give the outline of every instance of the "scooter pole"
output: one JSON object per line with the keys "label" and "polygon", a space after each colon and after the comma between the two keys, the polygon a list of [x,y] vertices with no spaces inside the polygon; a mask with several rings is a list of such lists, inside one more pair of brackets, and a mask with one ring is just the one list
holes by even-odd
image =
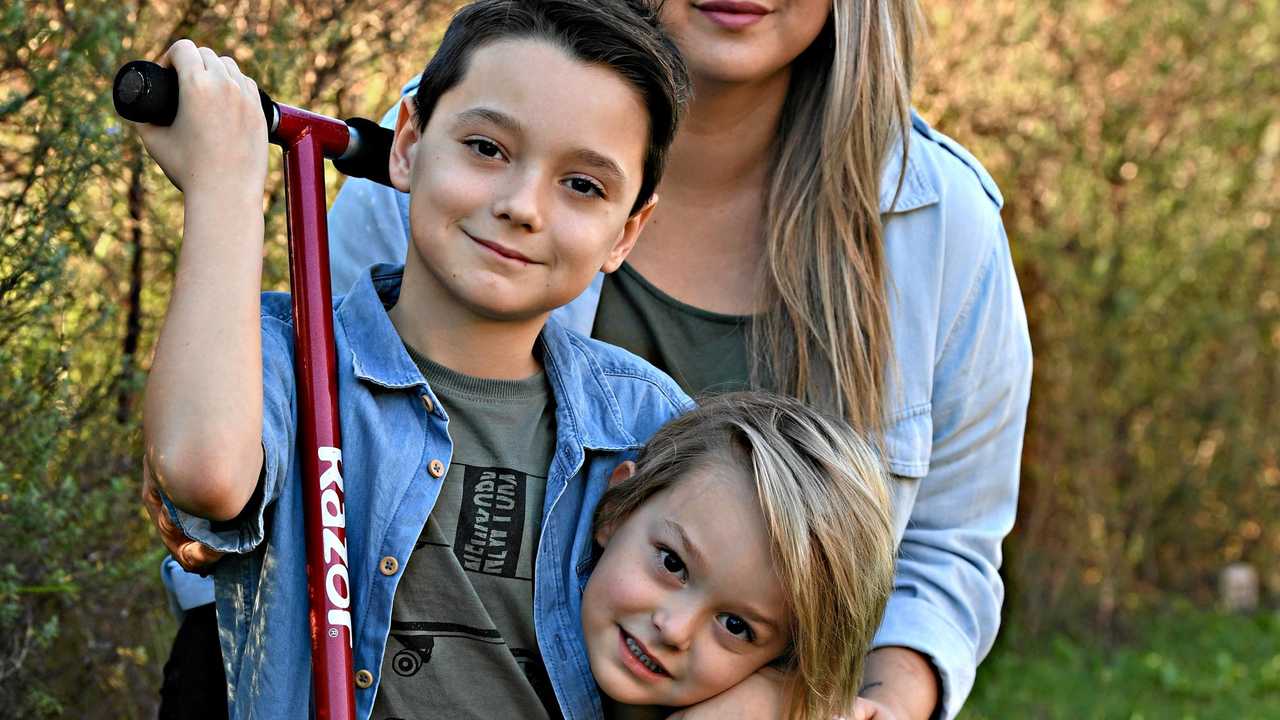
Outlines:
{"label": "scooter pole", "polygon": [[[313,686],[316,717],[322,720],[352,720],[356,717],[352,668],[353,626],[345,531],[344,496],[330,281],[323,160],[329,156],[343,172],[389,184],[386,176],[391,133],[368,120],[356,119],[345,122],[274,102],[262,92],[262,102],[272,141],[284,149],[290,265],[299,415],[299,444],[302,463]],[[176,115],[178,94],[177,73],[149,62],[137,61],[122,66],[115,79],[112,96],[118,113],[127,119],[169,125]]]}

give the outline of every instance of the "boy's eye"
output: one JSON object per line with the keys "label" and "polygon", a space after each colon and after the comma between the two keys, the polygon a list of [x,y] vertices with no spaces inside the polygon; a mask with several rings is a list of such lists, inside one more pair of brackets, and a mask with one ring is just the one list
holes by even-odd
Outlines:
{"label": "boy's eye", "polygon": [[496,143],[482,138],[471,138],[464,141],[464,144],[471,148],[473,152],[487,158],[498,158],[502,156],[502,150]]}
{"label": "boy's eye", "polygon": [[594,195],[602,198],[605,196],[603,188],[598,184],[585,177],[573,177],[566,180],[566,185],[575,192],[584,195]]}
{"label": "boy's eye", "polygon": [[748,623],[740,617],[732,614],[723,613],[718,616],[721,623],[730,634],[751,642],[755,640],[755,634]]}
{"label": "boy's eye", "polygon": [[681,581],[684,582],[686,578],[686,567],[681,558],[674,552],[666,548],[658,547],[659,558],[664,570],[674,575],[680,576]]}

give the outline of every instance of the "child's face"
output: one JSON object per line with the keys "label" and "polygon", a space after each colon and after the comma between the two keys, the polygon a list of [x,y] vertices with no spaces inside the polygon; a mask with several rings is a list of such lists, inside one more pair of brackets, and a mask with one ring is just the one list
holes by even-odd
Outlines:
{"label": "child's face", "polygon": [[533,319],[574,299],[600,270],[615,270],[632,246],[652,206],[630,215],[642,178],[643,159],[648,140],[648,114],[640,96],[610,68],[582,63],[552,44],[537,40],[501,40],[475,50],[462,80],[440,97],[425,129],[419,134],[411,120],[408,99],[402,108],[390,166],[390,177],[397,188],[410,191],[411,244],[406,260],[406,279],[413,273],[438,286],[437,299],[457,303],[476,315],[493,319]]}
{"label": "child's face", "polygon": [[583,596],[582,620],[592,672],[604,693],[621,703],[688,706],[728,689],[782,654],[789,643],[789,618],[784,594],[773,565],[763,517],[749,478],[731,463],[712,463],[693,471],[672,486],[648,499],[617,528],[602,528],[595,539],[605,548]]}

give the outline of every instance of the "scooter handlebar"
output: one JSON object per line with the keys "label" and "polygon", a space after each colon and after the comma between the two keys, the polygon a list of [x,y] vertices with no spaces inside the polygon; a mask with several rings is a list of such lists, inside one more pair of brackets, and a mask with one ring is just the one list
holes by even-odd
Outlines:
{"label": "scooter handlebar", "polygon": [[[135,122],[166,126],[173,124],[178,109],[179,85],[176,71],[145,60],[137,60],[124,64],[117,73],[113,83],[112,97],[116,111],[121,117]],[[350,132],[348,148],[334,162],[336,169],[352,177],[363,177],[385,185],[390,185],[387,168],[393,132],[361,117],[344,120]],[[259,89],[263,112],[270,132],[274,134],[280,120],[281,110],[265,92]]]}

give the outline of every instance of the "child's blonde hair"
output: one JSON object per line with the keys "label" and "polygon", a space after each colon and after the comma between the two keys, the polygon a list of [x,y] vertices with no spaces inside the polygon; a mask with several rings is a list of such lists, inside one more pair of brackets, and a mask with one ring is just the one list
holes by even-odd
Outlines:
{"label": "child's blonde hair", "polygon": [[779,663],[789,672],[789,717],[825,719],[849,711],[857,695],[867,652],[893,585],[895,540],[886,472],[877,452],[842,421],[824,415],[791,398],[763,392],[741,392],[714,397],[662,427],[640,453],[633,476],[607,491],[596,509],[595,526],[617,526],[650,497],[672,486],[693,470],[710,463],[732,462],[753,478],[791,618],[791,647]]}

